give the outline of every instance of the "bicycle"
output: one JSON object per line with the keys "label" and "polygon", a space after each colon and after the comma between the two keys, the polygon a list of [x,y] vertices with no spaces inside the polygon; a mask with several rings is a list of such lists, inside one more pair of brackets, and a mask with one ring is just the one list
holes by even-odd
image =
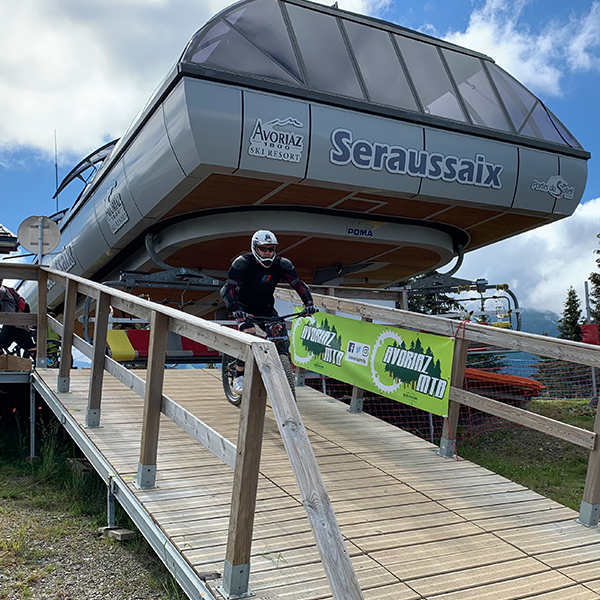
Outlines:
{"label": "bicycle", "polygon": [[[286,326],[286,319],[303,317],[307,314],[304,311],[275,317],[249,316],[247,320],[257,326],[257,336],[275,342],[279,357],[292,393],[295,399],[295,384],[290,352],[290,342]],[[233,381],[239,374],[236,368],[236,358],[225,354],[222,358],[222,380],[224,392],[229,402],[238,407],[242,400],[242,395],[235,392],[233,386]]]}

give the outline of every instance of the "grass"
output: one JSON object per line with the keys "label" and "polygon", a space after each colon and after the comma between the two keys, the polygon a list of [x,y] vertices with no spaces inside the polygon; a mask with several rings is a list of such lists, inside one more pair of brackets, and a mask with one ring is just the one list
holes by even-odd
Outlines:
{"label": "grass", "polygon": [[[106,485],[95,472],[73,468],[73,459],[81,458],[81,453],[54,417],[48,412],[42,417],[40,430],[37,434],[38,446],[37,459],[29,461],[29,437],[28,426],[17,410],[13,412],[4,406],[0,413],[0,572],[6,569],[12,574],[12,583],[17,589],[21,598],[31,597],[32,586],[44,576],[44,569],[39,567],[41,560],[52,554],[51,550],[32,549],[28,542],[32,539],[44,541],[48,547],[69,535],[76,526],[81,528],[81,520],[86,531],[95,532],[97,527],[106,525]],[[122,543],[128,552],[134,553],[144,565],[144,579],[156,592],[155,598],[180,600],[187,597],[141,535],[137,535],[134,539]],[[120,526],[136,531],[135,525],[116,502],[116,521]],[[57,512],[64,516],[59,519],[37,519],[32,516],[24,520],[22,515],[35,515],[39,511]],[[6,597],[0,590],[0,599]],[[105,543],[117,543],[107,539]]]}
{"label": "grass", "polygon": [[[589,456],[589,451],[573,444],[524,427],[513,427],[481,434],[472,440],[463,440],[458,445],[458,452],[460,456],[469,460],[575,510],[579,510],[584,488]],[[528,408],[533,412],[588,430],[593,430],[596,410],[589,408],[587,400],[549,399],[531,401]]]}

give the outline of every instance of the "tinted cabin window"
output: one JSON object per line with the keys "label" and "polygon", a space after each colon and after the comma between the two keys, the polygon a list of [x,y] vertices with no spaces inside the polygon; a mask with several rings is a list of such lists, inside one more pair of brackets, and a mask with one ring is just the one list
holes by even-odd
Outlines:
{"label": "tinted cabin window", "polygon": [[467,121],[459,104],[447,73],[436,47],[430,44],[395,35],[397,41],[424,108],[425,113],[458,121]]}
{"label": "tinted cabin window", "polygon": [[403,69],[400,63],[389,33],[381,30],[372,28],[345,20],[344,24],[356,58],[371,101],[382,104],[414,111],[419,109],[409,86]]}
{"label": "tinted cabin window", "polygon": [[260,0],[245,5],[240,9],[227,15],[226,19],[230,23],[256,46],[268,55],[281,66],[302,82],[302,77],[282,15],[278,4],[270,0]]}
{"label": "tinted cabin window", "polygon": [[351,61],[337,21],[333,16],[327,15],[293,5],[287,4],[287,8],[306,68],[311,88],[360,99],[364,99],[354,68]]}
{"label": "tinted cabin window", "polygon": [[200,38],[196,44],[192,44],[186,53],[184,60],[199,64],[235,72],[257,75],[263,77],[297,85],[298,81],[287,71],[277,64],[224,21],[218,21],[207,31]]}
{"label": "tinted cabin window", "polygon": [[508,123],[482,64],[481,60],[475,57],[444,49],[442,51],[447,61],[460,93],[464,101],[472,121],[476,124],[508,132],[512,130]]}

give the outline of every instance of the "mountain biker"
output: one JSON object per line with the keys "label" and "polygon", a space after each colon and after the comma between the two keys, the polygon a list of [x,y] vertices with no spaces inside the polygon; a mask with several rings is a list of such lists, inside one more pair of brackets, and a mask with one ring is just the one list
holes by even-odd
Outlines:
{"label": "mountain biker", "polygon": [[[14,342],[28,353],[31,358],[35,360],[36,346],[28,327],[22,326],[3,325],[0,331],[0,354],[7,353],[8,349]],[[0,279],[0,312],[13,313],[17,312],[17,305],[14,297],[11,293],[3,284],[3,280]]]}
{"label": "mountain biker", "polygon": [[[247,333],[255,334],[255,324],[247,318],[251,316],[274,317],[279,316],[274,307],[274,291],[279,281],[286,281],[295,289],[303,303],[307,314],[314,314],[317,310],[313,303],[312,295],[307,285],[300,280],[291,261],[283,257],[278,256],[276,251],[278,243],[276,236],[269,230],[259,230],[252,236],[250,253],[243,254],[234,259],[228,273],[226,282],[221,291],[226,306],[238,323],[238,329]],[[235,364],[238,374],[234,381],[233,386],[235,393],[241,393],[243,385],[244,363],[238,359]]]}

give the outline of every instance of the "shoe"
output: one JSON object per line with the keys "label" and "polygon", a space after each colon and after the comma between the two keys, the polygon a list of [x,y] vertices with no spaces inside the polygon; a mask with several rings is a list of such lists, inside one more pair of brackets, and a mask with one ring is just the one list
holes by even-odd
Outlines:
{"label": "shoe", "polygon": [[233,382],[233,389],[235,393],[240,394],[242,393],[243,389],[243,379],[244,379],[243,375],[236,377]]}

